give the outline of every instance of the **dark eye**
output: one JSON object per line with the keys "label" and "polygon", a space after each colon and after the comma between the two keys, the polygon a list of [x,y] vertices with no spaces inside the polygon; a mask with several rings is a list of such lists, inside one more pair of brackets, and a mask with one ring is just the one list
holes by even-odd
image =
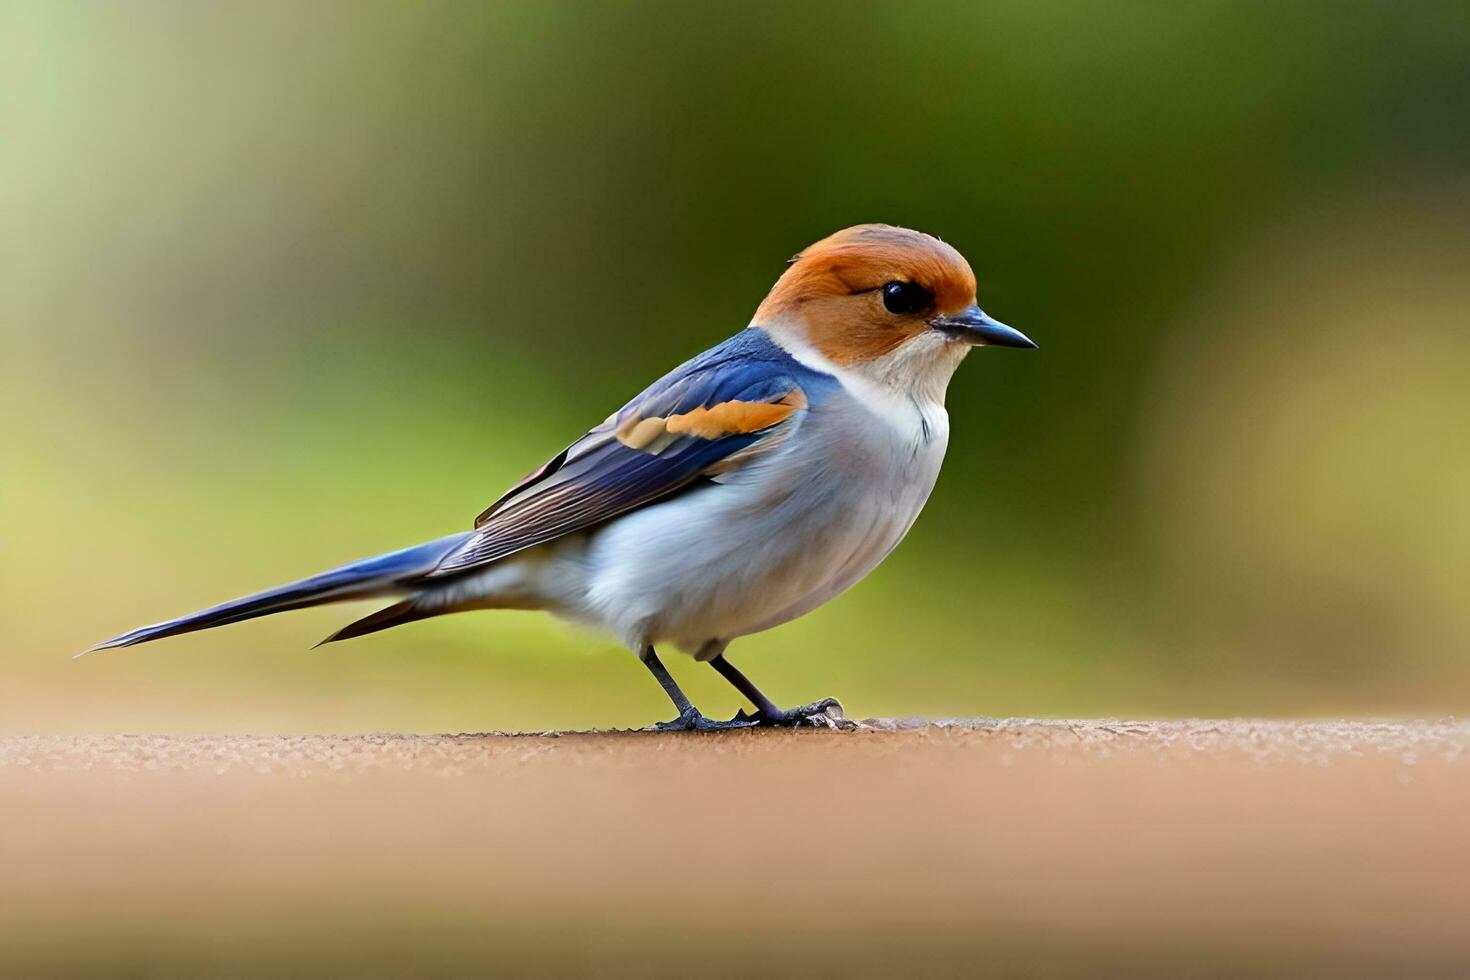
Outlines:
{"label": "dark eye", "polygon": [[916,282],[892,281],[883,286],[883,304],[890,313],[901,315],[916,313],[928,307],[932,300],[929,291]]}

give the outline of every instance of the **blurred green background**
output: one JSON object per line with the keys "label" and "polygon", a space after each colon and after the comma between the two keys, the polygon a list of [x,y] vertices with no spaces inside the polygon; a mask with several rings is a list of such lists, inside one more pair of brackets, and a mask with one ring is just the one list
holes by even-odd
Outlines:
{"label": "blurred green background", "polygon": [[[950,386],[953,440],[937,493],[905,544],[869,580],[804,620],[736,644],[730,656],[782,701],[840,695],[852,714],[1245,714],[1463,712],[1470,703],[1470,7],[1463,3],[653,3],[47,3],[0,5],[0,438],[0,730],[286,731],[507,729],[644,724],[670,713],[656,685],[615,645],[532,614],[476,612],[309,652],[311,643],[364,610],[331,606],[72,662],[70,654],[119,631],[462,527],[505,488],[665,370],[742,327],[790,254],[840,226],[882,220],[938,233],[970,257],[985,308],[1038,340],[1040,352],[979,351]],[[737,707],[722,680],[681,658],[673,668],[711,715]]]}

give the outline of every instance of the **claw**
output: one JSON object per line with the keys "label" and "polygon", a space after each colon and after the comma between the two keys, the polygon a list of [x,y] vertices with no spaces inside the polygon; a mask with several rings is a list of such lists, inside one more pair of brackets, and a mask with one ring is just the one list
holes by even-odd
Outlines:
{"label": "claw", "polygon": [[847,730],[854,729],[858,726],[846,717],[839,701],[831,697],[827,697],[815,702],[783,711],[780,715],[774,716],[764,714],[758,715],[758,722],[765,726],[800,727],[804,726],[819,727],[835,730]]}
{"label": "claw", "polygon": [[691,707],[672,720],[658,723],[648,730],[663,732],[693,731],[700,732],[719,731],[754,727],[759,723],[755,720],[738,716],[728,721],[711,720],[705,717],[695,708]]}

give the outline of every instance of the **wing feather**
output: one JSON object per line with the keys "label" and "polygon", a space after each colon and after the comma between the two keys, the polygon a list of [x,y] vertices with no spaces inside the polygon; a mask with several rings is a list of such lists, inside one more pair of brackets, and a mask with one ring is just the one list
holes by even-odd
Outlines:
{"label": "wing feather", "polygon": [[474,534],[437,566],[432,575],[456,574],[607,520],[684,489],[707,474],[737,468],[780,444],[795,428],[809,401],[789,362],[774,358],[722,357],[718,347],[660,380],[599,426],[511,488],[505,495],[478,517]]}

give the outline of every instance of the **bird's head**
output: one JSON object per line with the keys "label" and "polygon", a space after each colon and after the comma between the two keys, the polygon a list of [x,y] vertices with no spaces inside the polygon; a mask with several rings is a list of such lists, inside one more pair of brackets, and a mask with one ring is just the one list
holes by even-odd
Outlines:
{"label": "bird's head", "polygon": [[834,365],[902,389],[925,389],[941,398],[948,379],[969,349],[975,346],[1037,347],[1026,336],[986,315],[976,303],[976,280],[968,263],[953,247],[927,234],[889,225],[869,224],[843,229],[798,253],[759,308],[752,323],[768,331],[775,340],[798,356],[815,354]]}

